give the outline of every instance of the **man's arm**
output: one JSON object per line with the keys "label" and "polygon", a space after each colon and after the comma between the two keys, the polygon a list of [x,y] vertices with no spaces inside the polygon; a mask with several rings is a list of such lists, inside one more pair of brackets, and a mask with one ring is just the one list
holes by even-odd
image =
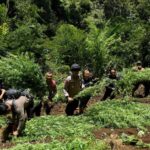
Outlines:
{"label": "man's arm", "polygon": [[1,89],[0,100],[1,102],[2,100],[2,99],[6,91],[5,89]]}
{"label": "man's arm", "polygon": [[63,90],[65,97],[69,97],[68,89],[69,85],[69,83],[67,79],[66,78],[64,85],[64,89]]}
{"label": "man's arm", "polygon": [[74,101],[73,100],[73,98],[69,96],[68,90],[69,86],[69,82],[66,78],[63,91],[66,98],[68,102]]}
{"label": "man's arm", "polygon": [[54,91],[53,89],[54,97],[56,95],[57,91],[56,81],[54,81]]}

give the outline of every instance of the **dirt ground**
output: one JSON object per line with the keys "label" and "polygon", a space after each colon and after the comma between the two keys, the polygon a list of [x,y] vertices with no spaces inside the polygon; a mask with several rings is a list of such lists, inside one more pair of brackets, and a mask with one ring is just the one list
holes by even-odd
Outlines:
{"label": "dirt ground", "polygon": [[[138,134],[138,130],[135,128],[130,128],[116,129],[104,128],[100,128],[100,129],[93,131],[94,136],[98,139],[104,140],[105,139],[110,145],[111,143],[115,146],[113,147],[118,147],[118,150],[123,150],[121,149],[128,150],[148,150],[148,148],[138,148],[133,145],[124,145],[120,139],[119,140],[119,136],[123,133],[124,133],[130,136],[133,135],[137,137],[138,137],[138,139],[143,141],[145,143],[150,143],[150,128],[148,128],[148,130],[146,134],[144,136],[140,137],[136,134]],[[117,150],[117,148],[115,149]]]}
{"label": "dirt ground", "polygon": [[150,97],[145,97],[147,98],[135,98],[134,101],[137,102],[148,104],[150,104]]}
{"label": "dirt ground", "polygon": [[[6,143],[2,143],[0,142],[0,150],[4,149],[5,147],[5,149],[8,148],[9,148],[15,145],[16,144],[11,143],[13,142],[7,141]],[[3,135],[2,134],[3,129],[1,127],[0,130],[0,135]],[[0,137],[0,141],[1,141],[1,136]]]}
{"label": "dirt ground", "polygon": [[[50,114],[53,115],[65,115],[65,113],[66,103],[63,103],[60,102],[53,104],[53,108],[51,110]],[[93,104],[94,104],[99,101],[100,101],[100,100],[102,96],[94,96],[96,97],[92,97],[89,101],[87,105],[87,107],[88,107]]]}
{"label": "dirt ground", "polygon": [[[66,103],[63,103],[59,102],[54,104],[52,109],[51,110],[50,114],[53,115],[60,115],[65,114],[65,111]],[[96,103],[101,101],[102,95],[100,95],[98,96],[92,97],[89,101],[87,105],[87,107],[88,107]],[[145,97],[147,98],[136,98],[133,100],[131,101],[138,102],[148,104],[150,104],[150,97]]]}

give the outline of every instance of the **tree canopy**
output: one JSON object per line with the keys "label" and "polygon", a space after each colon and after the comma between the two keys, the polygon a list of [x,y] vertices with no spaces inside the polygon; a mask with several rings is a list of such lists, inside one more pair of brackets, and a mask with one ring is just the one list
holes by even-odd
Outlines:
{"label": "tree canopy", "polygon": [[22,58],[22,55],[27,55],[29,59],[32,59],[34,64],[38,65],[43,74],[52,64],[56,67],[62,65],[70,65],[75,62],[80,64],[83,67],[88,66],[93,69],[96,75],[101,76],[108,67],[114,66],[120,69],[124,67],[129,67],[140,59],[145,67],[150,67],[150,43],[149,39],[150,31],[150,5],[149,0],[106,0],[46,0],[42,1],[38,0],[0,0],[0,56],[3,61],[4,58],[10,60],[9,55],[12,54]]}

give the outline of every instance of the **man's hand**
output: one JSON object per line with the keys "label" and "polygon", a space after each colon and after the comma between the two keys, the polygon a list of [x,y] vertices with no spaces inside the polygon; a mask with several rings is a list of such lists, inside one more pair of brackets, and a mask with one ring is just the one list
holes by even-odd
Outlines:
{"label": "man's hand", "polygon": [[72,102],[73,100],[73,98],[72,97],[68,97],[68,102]]}
{"label": "man's hand", "polygon": [[15,136],[19,136],[17,135],[19,134],[17,130],[15,131],[13,131],[13,135]]}

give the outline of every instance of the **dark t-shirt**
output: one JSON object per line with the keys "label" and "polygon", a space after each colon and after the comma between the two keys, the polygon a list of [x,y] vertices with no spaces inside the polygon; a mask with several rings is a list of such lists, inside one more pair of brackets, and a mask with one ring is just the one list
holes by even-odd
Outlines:
{"label": "dark t-shirt", "polygon": [[93,78],[90,78],[86,79],[82,79],[82,82],[85,87],[89,87],[91,85],[92,79]]}

